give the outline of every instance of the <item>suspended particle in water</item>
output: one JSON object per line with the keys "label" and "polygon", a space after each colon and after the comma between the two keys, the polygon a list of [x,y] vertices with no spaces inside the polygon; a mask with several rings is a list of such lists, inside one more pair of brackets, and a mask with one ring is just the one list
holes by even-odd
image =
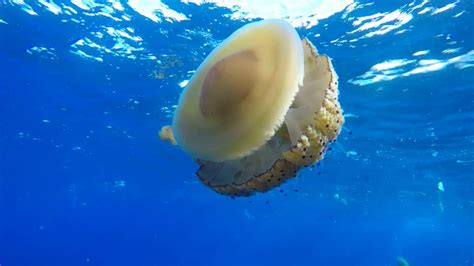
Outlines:
{"label": "suspended particle in water", "polygon": [[439,181],[437,185],[438,190],[444,192],[445,192],[445,190],[443,182]]}

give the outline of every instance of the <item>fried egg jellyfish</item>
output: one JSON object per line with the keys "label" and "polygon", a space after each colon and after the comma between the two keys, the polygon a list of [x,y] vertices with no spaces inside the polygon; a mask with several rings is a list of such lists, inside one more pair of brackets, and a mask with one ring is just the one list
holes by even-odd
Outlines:
{"label": "fried egg jellyfish", "polygon": [[288,23],[282,20],[270,19],[248,24],[236,31],[211,52],[195,72],[180,97],[173,119],[172,126],[164,126],[160,133],[160,138],[171,142],[193,157],[199,165],[197,175],[203,183],[219,193],[231,196],[248,196],[258,192],[265,192],[296,176],[300,169],[320,161],[324,156],[329,144],[334,141],[340,132],[344,119],[338,97],[337,77],[329,57],[318,54],[316,49],[308,39],[301,40],[295,29]]}

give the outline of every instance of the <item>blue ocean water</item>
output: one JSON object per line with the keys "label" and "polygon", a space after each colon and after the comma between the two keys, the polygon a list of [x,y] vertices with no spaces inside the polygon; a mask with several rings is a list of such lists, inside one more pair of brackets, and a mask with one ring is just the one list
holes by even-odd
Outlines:
{"label": "blue ocean water", "polygon": [[[356,1],[316,1],[130,0],[87,0],[55,1],[1,0],[0,5],[0,265],[375,265],[397,265],[397,258],[402,257],[411,265],[474,265],[474,2],[470,0]],[[271,17],[283,18],[293,24],[301,36],[309,37],[321,53],[329,55],[339,76],[340,101],[345,112],[345,128],[320,166],[303,170],[299,177],[268,193],[234,199],[217,194],[199,182],[195,175],[197,164],[178,148],[156,138],[161,126],[169,124],[180,93],[194,71],[209,52],[234,31],[249,22]]]}

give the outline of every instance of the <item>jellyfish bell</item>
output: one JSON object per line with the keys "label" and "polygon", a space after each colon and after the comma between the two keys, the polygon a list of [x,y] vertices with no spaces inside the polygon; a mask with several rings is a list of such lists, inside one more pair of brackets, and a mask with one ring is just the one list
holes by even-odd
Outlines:
{"label": "jellyfish bell", "polygon": [[295,29],[288,23],[282,20],[271,19],[248,24],[238,30],[212,51],[199,67],[180,96],[178,105],[173,117],[173,124],[162,129],[160,138],[176,143],[200,165],[197,174],[202,182],[221,194],[235,196],[247,196],[257,192],[265,192],[295,176],[301,168],[312,164],[322,159],[329,144],[337,137],[344,121],[338,99],[337,76],[328,57],[318,54],[316,48],[306,39],[301,40]]}
{"label": "jellyfish bell", "polygon": [[219,162],[245,157],[266,143],[282,124],[286,111],[291,104],[303,80],[304,68],[303,53],[298,34],[288,23],[278,20],[268,20],[260,22],[248,24],[235,32],[212,52],[199,67],[181,95],[173,120],[173,132],[179,146],[194,158]]}

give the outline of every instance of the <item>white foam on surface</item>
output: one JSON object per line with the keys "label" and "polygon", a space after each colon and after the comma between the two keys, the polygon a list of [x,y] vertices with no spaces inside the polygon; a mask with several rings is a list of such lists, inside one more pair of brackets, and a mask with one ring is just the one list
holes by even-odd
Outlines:
{"label": "white foam on surface", "polygon": [[145,17],[146,17],[155,22],[162,22],[163,18],[169,22],[188,20],[188,19],[185,15],[170,8],[159,0],[128,0],[128,5],[138,13]]}
{"label": "white foam on surface", "polygon": [[403,12],[399,10],[394,11],[389,13],[379,13],[368,16],[363,17],[359,17],[353,24],[355,26],[360,25],[358,28],[350,32],[350,34],[372,30],[366,33],[363,37],[369,38],[378,35],[382,35],[401,27],[413,19],[413,15],[408,13]]}
{"label": "white foam on surface", "polygon": [[431,14],[432,15],[434,15],[445,12],[446,11],[454,8],[459,2],[460,1],[456,1],[456,2],[451,3],[444,6],[440,8],[434,10]]}
{"label": "white foam on surface", "polygon": [[62,13],[62,9],[54,2],[50,0],[38,0],[38,4],[39,3],[46,7],[47,10],[56,15]]}
{"label": "white foam on surface", "polygon": [[418,51],[412,54],[414,55],[411,56],[420,56],[428,54],[430,51],[431,50],[421,50],[419,51]]}
{"label": "white foam on surface", "polygon": [[342,0],[334,1],[314,0],[310,1],[304,0],[294,0],[290,1],[282,0],[260,0],[256,1],[242,0],[181,0],[182,2],[200,5],[212,3],[218,6],[232,10],[231,18],[237,20],[244,20],[261,18],[265,19],[270,18],[286,18],[294,27],[304,27],[309,28],[317,24],[319,20],[327,18],[338,12],[342,11],[355,1],[351,0]]}
{"label": "white foam on surface", "polygon": [[463,69],[471,67],[474,67],[474,49],[465,54],[447,59],[432,59],[414,60],[402,59],[390,60],[379,63],[371,67],[368,71],[354,79],[349,80],[350,83],[361,86],[369,85],[383,81],[387,81],[402,77],[406,77],[414,75],[438,71],[443,69],[451,65],[458,69]]}

